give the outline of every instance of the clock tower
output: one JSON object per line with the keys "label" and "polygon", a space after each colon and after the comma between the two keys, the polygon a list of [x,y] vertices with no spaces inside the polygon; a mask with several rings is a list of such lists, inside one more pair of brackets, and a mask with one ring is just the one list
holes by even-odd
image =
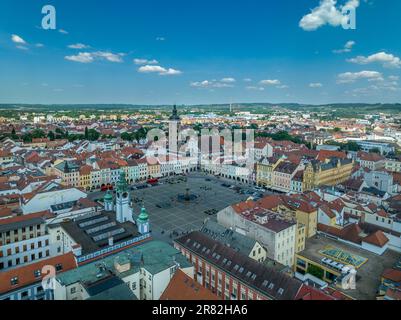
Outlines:
{"label": "clock tower", "polygon": [[134,222],[133,217],[133,211],[131,207],[131,199],[130,194],[126,180],[125,172],[121,170],[119,181],[117,182],[116,191],[116,220],[121,223],[128,222]]}

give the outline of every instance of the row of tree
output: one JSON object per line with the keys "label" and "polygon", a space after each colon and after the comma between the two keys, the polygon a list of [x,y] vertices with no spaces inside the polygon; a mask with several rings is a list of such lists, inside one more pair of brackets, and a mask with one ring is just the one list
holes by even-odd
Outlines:
{"label": "row of tree", "polygon": [[148,130],[145,128],[140,128],[140,129],[134,132],[125,132],[121,134],[121,139],[125,140],[126,141],[138,141],[146,138],[147,136]]}

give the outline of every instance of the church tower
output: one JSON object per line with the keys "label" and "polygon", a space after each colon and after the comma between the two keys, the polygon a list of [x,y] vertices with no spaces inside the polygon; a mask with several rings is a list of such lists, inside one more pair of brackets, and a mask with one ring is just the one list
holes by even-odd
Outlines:
{"label": "church tower", "polygon": [[110,191],[111,190],[108,190],[105,195],[104,198],[104,210],[107,212],[109,212],[113,211],[113,196]]}
{"label": "church tower", "polygon": [[174,105],[173,109],[172,114],[169,119],[169,151],[170,155],[172,155],[176,157],[178,157],[178,152],[179,148],[178,144],[180,136],[181,126],[181,118],[179,117],[176,105]]}
{"label": "church tower", "polygon": [[145,207],[144,208],[143,206],[140,214],[137,220],[137,225],[139,233],[143,235],[149,233],[150,231],[149,217]]}
{"label": "church tower", "polygon": [[128,222],[128,221],[133,222],[133,212],[130,206],[131,202],[130,195],[127,184],[126,179],[125,172],[121,170],[119,181],[117,182],[116,193],[116,220],[121,223]]}

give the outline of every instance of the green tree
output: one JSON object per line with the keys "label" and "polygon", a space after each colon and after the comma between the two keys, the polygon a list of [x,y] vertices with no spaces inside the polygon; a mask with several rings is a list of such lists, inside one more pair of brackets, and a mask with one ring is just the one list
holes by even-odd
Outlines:
{"label": "green tree", "polygon": [[[88,132],[88,140],[93,141],[95,141],[99,139],[101,134],[97,131],[94,129],[89,129]],[[85,136],[82,137],[85,138]]]}
{"label": "green tree", "polygon": [[45,138],[47,136],[45,132],[43,130],[39,129],[36,129],[32,131],[31,135],[33,139],[38,139]]}
{"label": "green tree", "polygon": [[133,135],[127,132],[125,132],[121,134],[121,139],[125,140],[126,141],[132,141],[133,139]]}
{"label": "green tree", "polygon": [[55,135],[53,131],[49,131],[48,136],[48,138],[51,140],[49,141],[54,141],[55,139]]}

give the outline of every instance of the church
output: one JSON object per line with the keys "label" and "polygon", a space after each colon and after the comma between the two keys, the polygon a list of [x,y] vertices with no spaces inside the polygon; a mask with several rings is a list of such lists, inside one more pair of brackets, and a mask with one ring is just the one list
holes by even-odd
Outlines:
{"label": "church", "polygon": [[145,208],[143,206],[141,212],[135,222],[134,214],[133,210],[131,206],[131,197],[126,179],[125,171],[121,171],[119,180],[116,186],[116,198],[114,202],[113,196],[110,191],[111,190],[107,191],[104,197],[104,211],[109,212],[115,211],[116,215],[116,219],[119,223],[123,223],[130,222],[136,224],[140,234],[146,234],[150,232],[149,217]]}

